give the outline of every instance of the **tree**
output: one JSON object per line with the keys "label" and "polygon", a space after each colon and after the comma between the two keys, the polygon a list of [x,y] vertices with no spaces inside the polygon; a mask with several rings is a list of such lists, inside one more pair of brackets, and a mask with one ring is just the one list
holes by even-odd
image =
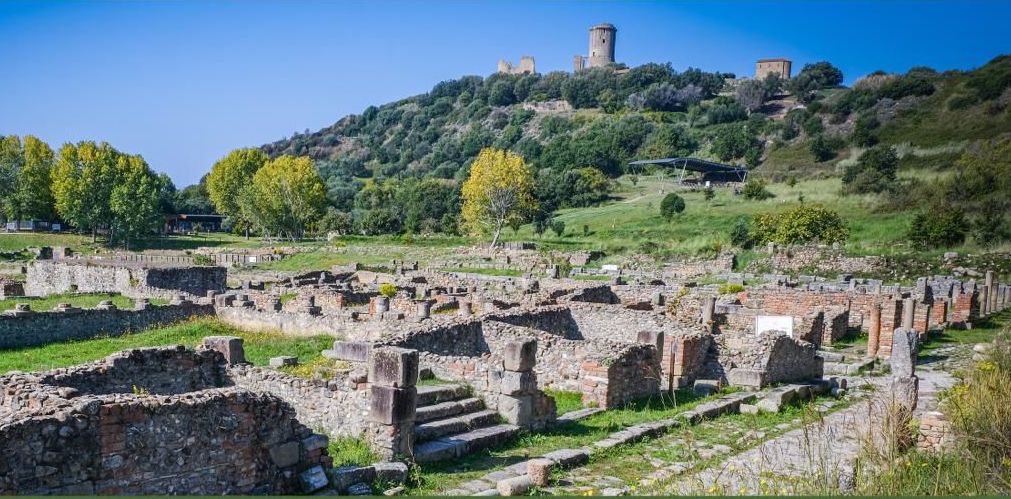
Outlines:
{"label": "tree", "polygon": [[59,157],[52,171],[52,190],[57,211],[62,218],[78,228],[92,231],[93,242],[97,240],[97,228],[110,226],[113,218],[110,201],[113,190],[121,180],[117,167],[120,153],[106,143],[96,144],[90,140],[75,144],[66,143],[59,151]]}
{"label": "tree", "polygon": [[961,209],[945,203],[940,205],[933,205],[929,209],[914,216],[907,233],[908,238],[916,249],[921,250],[929,248],[944,248],[956,246],[964,242],[968,229],[968,224]]}
{"label": "tree", "polygon": [[735,93],[737,101],[750,113],[760,109],[764,104],[770,95],[766,86],[763,80],[748,80],[741,83],[737,88]]}
{"label": "tree", "polygon": [[815,205],[800,205],[779,213],[769,213],[757,215],[754,219],[754,223],[751,232],[752,237],[756,243],[761,244],[768,242],[775,242],[781,244],[794,244],[814,242],[831,243],[845,241],[849,234],[845,223],[837,212]]}
{"label": "tree", "polygon": [[774,194],[767,190],[765,181],[763,180],[753,178],[746,181],[741,192],[746,199],[753,200],[763,200],[775,197]]}
{"label": "tree", "polygon": [[711,186],[707,186],[703,192],[705,201],[710,201],[714,199],[716,195],[715,191]]}
{"label": "tree", "polygon": [[792,81],[790,86],[793,92],[801,102],[807,103],[813,101],[816,91],[825,88],[834,87],[840,85],[843,80],[843,75],[840,70],[828,62],[823,61],[815,63],[806,64],[798,75]]}
{"label": "tree", "polygon": [[515,217],[523,218],[535,205],[533,194],[533,174],[520,155],[505,150],[486,148],[480,152],[470,168],[470,175],[462,187],[463,206],[461,211],[464,225],[471,234],[479,235],[492,232],[491,248],[497,244],[503,227],[508,219]]}
{"label": "tree", "polygon": [[677,193],[668,193],[662,200],[660,208],[661,214],[666,220],[670,221],[677,215],[683,212],[685,208],[685,202]]}
{"label": "tree", "polygon": [[54,153],[48,145],[36,137],[29,135],[24,137],[23,143],[17,136],[0,137],[0,207],[8,218],[16,220],[35,219],[51,219],[54,214],[54,202],[51,188],[52,182],[52,169],[54,162]]}
{"label": "tree", "polygon": [[207,177],[207,192],[218,213],[231,217],[241,217],[243,211],[239,201],[243,198],[243,193],[251,184],[255,174],[268,160],[266,153],[256,148],[235,149],[223,158],[215,163]]}
{"label": "tree", "polygon": [[818,162],[823,162],[832,158],[835,154],[825,139],[822,134],[817,134],[809,144],[809,150]]}
{"label": "tree", "polygon": [[864,151],[859,158],[857,163],[849,166],[845,169],[842,179],[844,193],[880,193],[891,189],[895,187],[898,157],[890,145],[878,145]]}
{"label": "tree", "polygon": [[325,188],[309,157],[295,158],[288,156],[281,156],[263,165],[252,178],[252,183],[249,188],[243,191],[241,205],[243,216],[255,224],[268,236],[272,234],[297,240],[303,237],[305,230],[322,217],[326,202]]}
{"label": "tree", "polygon": [[142,237],[158,229],[161,223],[162,215],[160,203],[163,181],[153,173],[141,156],[131,155],[118,155],[116,166],[118,181],[110,194],[109,205],[112,217],[111,227],[114,238],[123,241],[125,248],[130,250],[130,242]]}
{"label": "tree", "polygon": [[663,124],[656,127],[639,150],[639,156],[647,159],[662,158],[686,157],[698,150],[698,143],[693,139],[685,128],[681,126]]}
{"label": "tree", "polygon": [[560,220],[554,220],[551,225],[551,229],[556,235],[556,237],[561,237],[565,230],[565,222]]}

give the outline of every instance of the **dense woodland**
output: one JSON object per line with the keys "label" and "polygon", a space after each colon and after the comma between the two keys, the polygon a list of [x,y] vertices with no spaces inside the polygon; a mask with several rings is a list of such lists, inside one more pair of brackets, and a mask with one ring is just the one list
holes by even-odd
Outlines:
{"label": "dense woodland", "polygon": [[[552,213],[558,209],[591,206],[608,200],[616,177],[652,173],[625,169],[633,159],[692,156],[750,167],[756,180],[744,190],[762,199],[760,182],[793,182],[798,178],[839,176],[846,195],[877,195],[879,210],[917,210],[920,214],[910,227],[910,235],[921,247],[946,247],[972,238],[986,245],[1007,240],[1011,169],[1011,56],[1000,56],[977,70],[939,72],[929,68],[914,68],[903,74],[873,73],[845,89],[842,72],[827,61],[805,65],[793,79],[735,80],[732,75],[692,69],[677,71],[669,64],[646,64],[623,72],[614,67],[542,74],[470,76],[438,83],[430,92],[365,110],[316,132],[305,132],[261,147],[262,156],[238,149],[218,163],[236,162],[227,196],[214,197],[206,175],[199,184],[176,190],[170,180],[105,144],[86,147],[108,148],[107,164],[138,163],[135,193],[146,192],[149,177],[160,212],[206,213],[214,210],[228,215],[230,228],[286,237],[328,232],[366,234],[461,233],[461,188],[478,153],[487,148],[511,151],[523,158],[532,173],[534,202],[522,217],[510,217],[510,224],[533,223],[538,233],[550,228]],[[137,238],[148,227],[138,221],[125,223],[115,217],[111,193],[100,201],[105,211],[89,218],[57,199],[72,170],[56,166],[74,162],[33,138],[4,137],[0,154],[0,200],[5,218],[48,218],[56,216],[85,229],[108,227]],[[259,195],[292,196],[265,185],[270,182],[285,184],[294,164],[302,176],[306,163],[319,179],[301,179],[311,202],[298,205],[298,219],[281,219],[292,207],[278,204],[274,213],[252,210],[253,199],[238,188],[260,176]],[[905,169],[942,172],[929,181],[898,174]],[[257,176],[262,166],[282,160],[287,167]],[[47,183],[51,195],[31,196]],[[291,158],[307,158],[311,163],[291,162]]]}

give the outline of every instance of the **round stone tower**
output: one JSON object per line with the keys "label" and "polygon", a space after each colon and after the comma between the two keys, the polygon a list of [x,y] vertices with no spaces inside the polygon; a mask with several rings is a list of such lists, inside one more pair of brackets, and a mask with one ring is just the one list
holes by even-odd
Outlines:
{"label": "round stone tower", "polygon": [[615,61],[615,49],[616,29],[614,25],[607,23],[595,25],[589,29],[589,54],[587,67],[599,67],[608,65]]}

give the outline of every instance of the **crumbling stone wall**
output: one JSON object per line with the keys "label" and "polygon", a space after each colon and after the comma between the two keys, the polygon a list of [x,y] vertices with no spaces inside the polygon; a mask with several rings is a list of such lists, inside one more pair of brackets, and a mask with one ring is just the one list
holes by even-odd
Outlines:
{"label": "crumbling stone wall", "polygon": [[773,383],[804,380],[821,376],[823,372],[823,361],[817,354],[817,347],[812,343],[788,336],[779,331],[766,331],[756,336],[753,332],[743,333],[726,333],[713,336],[713,344],[708,353],[703,372],[705,378],[723,380],[731,384],[753,387],[758,387]]}
{"label": "crumbling stone wall", "polygon": [[295,410],[298,420],[304,424],[313,428],[321,428],[332,435],[357,436],[366,433],[369,403],[366,385],[362,379],[356,381],[356,377],[365,376],[348,372],[340,372],[332,379],[308,379],[296,377],[275,370],[243,365],[231,367],[228,371],[229,378],[235,385],[252,391],[271,394],[283,400]]}
{"label": "crumbling stone wall", "polygon": [[71,259],[67,260],[38,260],[28,266],[25,290],[31,297],[72,292],[112,292],[134,297],[154,297],[173,298],[181,293],[204,298],[208,291],[223,291],[226,286],[227,271],[224,267],[204,266],[148,266],[135,262]]}
{"label": "crumbling stone wall", "polygon": [[0,459],[0,494],[39,495],[185,494],[202,495],[241,494],[288,494],[305,491],[300,482],[300,473],[331,466],[326,453],[327,439],[312,432],[295,418],[295,411],[277,396],[224,386],[224,357],[218,352],[168,348],[128,351],[92,364],[37,374],[13,374],[0,377],[0,397],[0,454],[14,459]]}
{"label": "crumbling stone wall", "polygon": [[73,309],[20,313],[16,315],[0,315],[0,349],[22,348],[63,341],[89,339],[101,334],[116,336],[131,331],[140,331],[154,326],[171,324],[194,317],[214,315],[214,308],[208,305],[184,304],[177,305],[149,306],[143,309],[134,310],[118,309]]}

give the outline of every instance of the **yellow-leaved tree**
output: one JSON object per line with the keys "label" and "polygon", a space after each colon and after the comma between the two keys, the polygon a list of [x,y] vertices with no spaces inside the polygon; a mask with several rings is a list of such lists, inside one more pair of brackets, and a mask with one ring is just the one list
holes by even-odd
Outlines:
{"label": "yellow-leaved tree", "polygon": [[531,170],[521,156],[507,150],[487,148],[480,152],[471,167],[468,178],[462,187],[463,204],[461,211],[464,226],[471,235],[493,234],[491,248],[497,244],[503,227],[509,222],[521,220],[537,206],[533,194],[533,176]]}

